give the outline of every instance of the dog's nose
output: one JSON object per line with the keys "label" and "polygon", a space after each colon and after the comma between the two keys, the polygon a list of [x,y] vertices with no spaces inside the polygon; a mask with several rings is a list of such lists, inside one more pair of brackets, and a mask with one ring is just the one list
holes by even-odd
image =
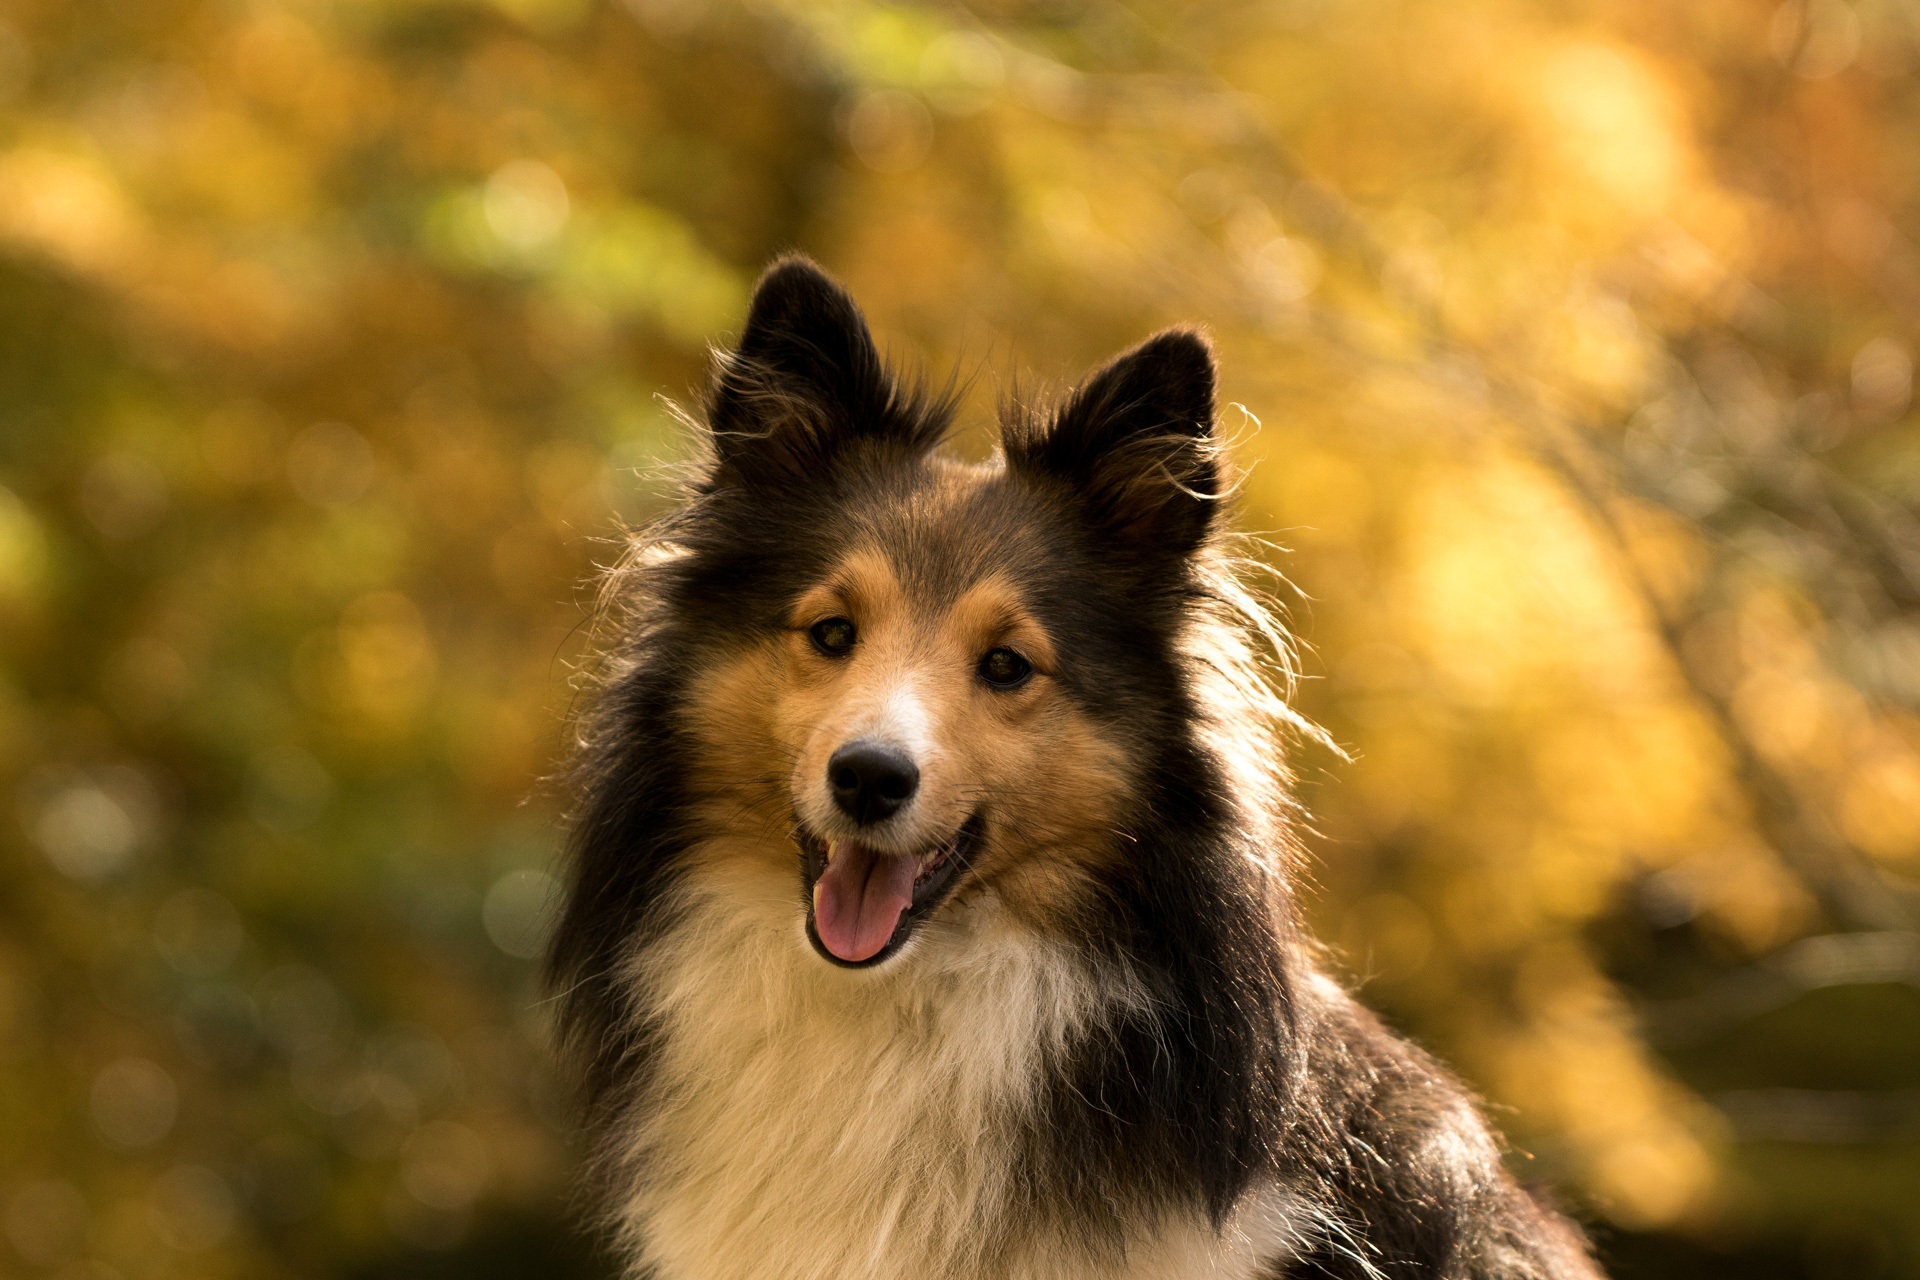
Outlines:
{"label": "dog's nose", "polygon": [[912,797],[918,786],[919,770],[912,760],[899,749],[871,740],[858,740],[843,746],[833,754],[828,763],[828,780],[838,807],[860,825],[875,823],[890,817]]}

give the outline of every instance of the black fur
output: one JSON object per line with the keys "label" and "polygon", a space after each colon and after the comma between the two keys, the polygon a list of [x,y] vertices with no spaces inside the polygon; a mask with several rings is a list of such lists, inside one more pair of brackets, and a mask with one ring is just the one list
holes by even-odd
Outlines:
{"label": "black fur", "polygon": [[739,346],[724,358],[706,409],[717,458],[714,480],[779,491],[812,482],[846,446],[883,446],[909,456],[927,452],[945,436],[952,414],[952,397],[933,398],[919,388],[903,389],[885,369],[862,317],[850,298],[804,260],[790,257],[769,268],[756,289]]}
{"label": "black fur", "polygon": [[1050,1063],[1042,1110],[1020,1141],[1016,1175],[1037,1220],[1115,1250],[1166,1213],[1194,1209],[1221,1223],[1254,1185],[1281,1182],[1313,1211],[1311,1239],[1276,1277],[1597,1277],[1576,1232],[1513,1183],[1463,1089],[1427,1056],[1396,1038],[1318,973],[1312,947],[1299,933],[1286,878],[1249,873],[1248,842],[1287,840],[1282,827],[1243,823],[1245,800],[1200,731],[1209,708],[1177,640],[1187,619],[1218,602],[1211,558],[1226,484],[1213,437],[1214,362],[1204,339],[1185,330],[1163,333],[1102,367],[1054,413],[1007,424],[1005,468],[979,484],[944,531],[902,524],[951,416],[951,400],[903,391],[885,369],[854,303],[809,262],[788,258],[762,278],[737,352],[723,358],[706,410],[714,455],[655,537],[685,552],[657,565],[634,563],[610,577],[608,607],[617,622],[603,689],[581,732],[568,904],[549,957],[564,1038],[583,1080],[590,1127],[609,1144],[631,1101],[644,1093],[656,1032],[630,1002],[619,973],[634,945],[670,927],[672,888],[693,839],[683,817],[693,785],[680,715],[692,680],[719,655],[776,631],[792,600],[857,532],[918,540],[910,563],[928,593],[952,594],[989,568],[1015,573],[1050,635],[1070,638],[1060,682],[1088,715],[1126,735],[1141,767],[1118,868],[1073,918],[1073,944],[1142,976],[1152,998],[1135,1013],[1110,1016]]}
{"label": "black fur", "polygon": [[1029,477],[1050,476],[1068,489],[1091,525],[1124,544],[1130,557],[1187,557],[1202,543],[1214,522],[1222,489],[1221,469],[1212,440],[1215,377],[1211,350],[1201,336],[1189,330],[1168,330],[1120,355],[1090,377],[1042,430],[1017,431],[1008,442],[1009,465]]}

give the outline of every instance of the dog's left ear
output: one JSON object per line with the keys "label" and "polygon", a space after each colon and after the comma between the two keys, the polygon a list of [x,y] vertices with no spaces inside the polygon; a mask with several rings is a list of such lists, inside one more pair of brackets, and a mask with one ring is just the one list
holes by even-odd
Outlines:
{"label": "dog's left ear", "polygon": [[1221,504],[1223,475],[1214,434],[1215,362],[1206,337],[1190,329],[1170,329],[1113,358],[1078,387],[1048,426],[1034,433],[1006,438],[1009,463],[1016,470],[1064,481],[1080,495],[1092,522],[1137,550],[1189,554],[1208,538]]}

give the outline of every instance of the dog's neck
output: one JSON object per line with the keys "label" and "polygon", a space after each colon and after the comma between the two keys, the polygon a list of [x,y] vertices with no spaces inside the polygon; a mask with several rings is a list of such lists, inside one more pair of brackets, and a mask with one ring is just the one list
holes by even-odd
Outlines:
{"label": "dog's neck", "polygon": [[[659,1031],[650,1087],[634,1105],[624,1162],[635,1178],[624,1216],[665,1276],[762,1277],[770,1275],[963,1277],[997,1272],[993,1258],[1010,1247],[1018,1137],[1046,1077],[1045,1059],[1107,1002],[1125,996],[1125,983],[1102,983],[1066,950],[1012,930],[988,894],[959,910],[881,970],[854,972],[830,966],[804,942],[791,886],[740,869],[754,864],[715,856],[685,885],[678,925],[635,959],[635,991]],[[788,1255],[775,1266],[769,1248]]]}

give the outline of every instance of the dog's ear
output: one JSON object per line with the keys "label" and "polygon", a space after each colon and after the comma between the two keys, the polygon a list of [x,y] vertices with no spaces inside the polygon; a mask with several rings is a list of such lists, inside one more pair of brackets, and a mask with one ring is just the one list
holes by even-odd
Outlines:
{"label": "dog's ear", "polygon": [[901,389],[880,358],[862,314],[849,295],[813,261],[794,254],[774,262],[756,284],[739,347],[720,356],[706,412],[720,471],[748,480],[804,476],[824,465],[844,444],[853,439],[893,440],[914,450],[931,447],[945,431],[947,411]]}
{"label": "dog's ear", "polygon": [[1112,359],[1081,384],[1048,423],[1035,430],[1008,433],[1005,442],[1010,465],[1016,470],[1064,481],[1078,494],[1092,523],[1137,550],[1190,554],[1208,537],[1221,505],[1223,474],[1214,434],[1215,363],[1209,342],[1198,331],[1170,328]]}

